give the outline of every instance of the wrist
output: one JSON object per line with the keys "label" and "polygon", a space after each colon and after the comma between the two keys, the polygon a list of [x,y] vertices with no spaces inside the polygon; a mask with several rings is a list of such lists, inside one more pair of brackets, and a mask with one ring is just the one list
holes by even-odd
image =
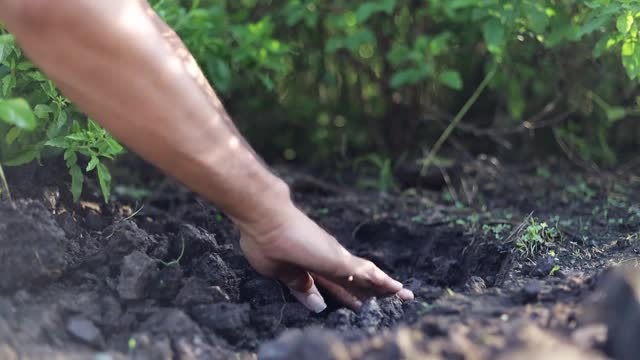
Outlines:
{"label": "wrist", "polygon": [[244,232],[255,234],[259,233],[263,234],[271,231],[285,222],[293,210],[297,210],[292,200],[289,186],[281,179],[273,175],[274,179],[260,192],[252,194],[252,204],[239,211],[237,216],[231,216],[234,223]]}

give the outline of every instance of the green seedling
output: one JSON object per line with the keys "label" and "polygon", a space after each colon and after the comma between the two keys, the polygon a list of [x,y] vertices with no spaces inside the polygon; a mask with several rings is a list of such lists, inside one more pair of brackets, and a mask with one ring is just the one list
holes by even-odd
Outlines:
{"label": "green seedling", "polygon": [[562,268],[558,265],[554,265],[552,269],[550,270],[549,275],[550,276],[555,276],[555,274]]}
{"label": "green seedling", "polygon": [[517,250],[525,257],[532,258],[542,250],[550,247],[557,239],[561,239],[561,233],[556,227],[550,226],[545,222],[539,222],[534,218],[532,217],[528,225],[523,230],[516,243]]}
{"label": "green seedling", "polygon": [[494,239],[500,239],[504,237],[504,235],[508,235],[509,230],[510,232],[512,227],[511,224],[502,224],[490,225],[486,224],[484,225],[483,225],[482,229],[485,235],[493,234],[492,235],[496,238]]}
{"label": "green seedling", "polygon": [[420,309],[419,307],[418,312],[419,315],[423,315],[428,313],[432,310],[433,306],[430,304],[426,302],[422,302],[420,305]]}
{"label": "green seedling", "polygon": [[381,193],[386,193],[394,187],[395,181],[393,174],[393,169],[391,159],[383,157],[377,154],[376,153],[354,161],[354,165],[357,169],[360,163],[364,162],[373,165],[377,172],[377,178],[374,182],[368,179],[362,179],[358,182],[365,187],[374,187]]}
{"label": "green seedling", "polygon": [[169,262],[165,262],[161,260],[160,261],[163,265],[167,267],[179,264],[184,255],[185,250],[186,246],[186,243],[183,237],[182,241],[181,252],[178,257],[174,260]]}

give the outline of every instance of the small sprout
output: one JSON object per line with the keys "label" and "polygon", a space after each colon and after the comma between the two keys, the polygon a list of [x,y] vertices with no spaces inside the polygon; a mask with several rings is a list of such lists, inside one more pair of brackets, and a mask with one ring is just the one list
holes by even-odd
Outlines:
{"label": "small sprout", "polygon": [[554,265],[554,266],[549,273],[549,276],[555,276],[556,273],[560,270],[560,266],[558,265]]}
{"label": "small sprout", "polygon": [[423,315],[431,311],[433,306],[430,304],[426,302],[422,302],[424,303],[421,303],[421,307],[418,310],[419,315]]}
{"label": "small sprout", "polygon": [[223,216],[219,213],[217,213],[215,219],[216,217],[216,221],[221,222],[223,221]]}
{"label": "small sprout", "polygon": [[132,337],[133,338],[129,338],[128,342],[128,346],[129,350],[134,350],[136,348],[137,344],[137,343],[136,339]]}
{"label": "small sprout", "polygon": [[449,296],[454,296],[457,294],[450,288],[446,288],[446,291]]}

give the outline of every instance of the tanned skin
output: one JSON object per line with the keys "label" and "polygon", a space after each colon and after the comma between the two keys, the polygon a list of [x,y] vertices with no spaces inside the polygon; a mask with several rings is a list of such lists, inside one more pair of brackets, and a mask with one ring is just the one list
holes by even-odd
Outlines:
{"label": "tanned skin", "polygon": [[144,0],[0,0],[0,20],[12,33],[31,60],[83,111],[107,129],[130,149],[216,204],[231,217],[241,232],[240,244],[244,254],[253,267],[262,275],[282,281],[305,306],[317,313],[327,306],[314,283],[318,282],[342,302],[356,310],[369,297],[397,294],[404,300],[413,299],[413,294],[369,261],[354,256],[295,206],[291,200],[288,186],[265,166],[240,134],[192,56],[175,33],[158,17]]}

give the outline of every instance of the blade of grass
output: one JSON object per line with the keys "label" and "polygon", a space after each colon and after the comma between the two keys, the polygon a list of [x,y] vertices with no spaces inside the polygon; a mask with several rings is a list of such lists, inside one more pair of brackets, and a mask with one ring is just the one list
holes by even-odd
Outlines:
{"label": "blade of grass", "polygon": [[0,163],[0,187],[1,185],[0,192],[0,199],[1,201],[3,193],[6,193],[6,196],[9,201],[12,201],[12,199],[8,184],[3,169],[2,165]]}
{"label": "blade of grass", "polygon": [[495,76],[497,68],[495,65],[492,70],[487,75],[476,89],[472,95],[456,115],[452,121],[434,145],[427,157],[422,161],[421,175],[425,176],[428,169],[433,162],[439,150],[449,137],[453,131],[469,110],[476,102],[491,80]]}

